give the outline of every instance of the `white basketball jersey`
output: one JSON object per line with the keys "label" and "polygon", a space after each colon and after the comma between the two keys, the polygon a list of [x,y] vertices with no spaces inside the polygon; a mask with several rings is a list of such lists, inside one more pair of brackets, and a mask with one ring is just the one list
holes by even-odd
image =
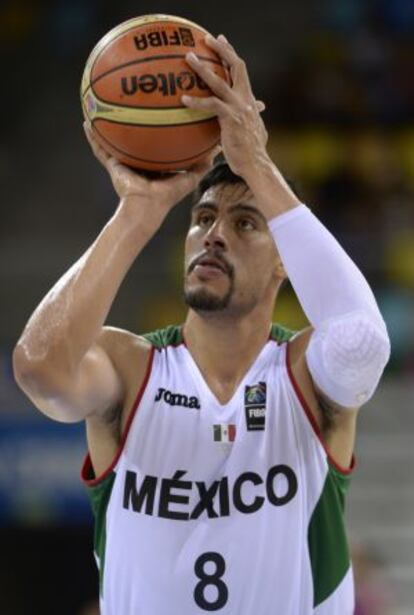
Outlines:
{"label": "white basketball jersey", "polygon": [[288,360],[290,331],[275,324],[270,337],[228,403],[221,405],[211,392],[182,339],[181,328],[173,327],[145,336],[154,344],[145,381],[139,392],[117,457],[104,475],[95,479],[88,456],[82,472],[87,484],[95,516],[95,550],[100,572],[101,615],[202,615],[207,612],[228,615],[352,615],[354,607],[353,582],[343,520],[344,499],[350,472],[338,467],[326,452],[317,426],[290,370]]}

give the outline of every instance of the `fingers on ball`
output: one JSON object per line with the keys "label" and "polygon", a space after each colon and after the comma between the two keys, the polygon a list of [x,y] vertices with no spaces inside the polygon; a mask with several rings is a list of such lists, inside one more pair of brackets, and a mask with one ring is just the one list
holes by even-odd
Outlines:
{"label": "fingers on ball", "polygon": [[216,97],[193,97],[186,95],[182,95],[182,101],[184,105],[190,108],[202,110],[211,112],[217,115],[224,115],[227,110],[227,105],[223,101]]}
{"label": "fingers on ball", "polygon": [[227,82],[221,77],[215,74],[204,62],[200,61],[194,53],[191,52],[187,54],[186,58],[190,65],[200,76],[213,92],[222,98],[228,98],[232,96],[232,91]]}

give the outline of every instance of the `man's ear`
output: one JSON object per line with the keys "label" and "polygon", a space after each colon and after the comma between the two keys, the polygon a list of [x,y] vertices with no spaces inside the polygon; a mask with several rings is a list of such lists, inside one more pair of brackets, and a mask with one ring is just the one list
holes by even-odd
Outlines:
{"label": "man's ear", "polygon": [[281,257],[278,257],[275,269],[275,273],[277,278],[283,280],[288,278],[286,277],[288,277],[283,264],[280,258]]}

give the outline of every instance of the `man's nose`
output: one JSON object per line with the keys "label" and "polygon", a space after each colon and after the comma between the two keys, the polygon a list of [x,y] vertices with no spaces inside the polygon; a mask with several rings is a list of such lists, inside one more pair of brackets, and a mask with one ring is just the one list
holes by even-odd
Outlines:
{"label": "man's nose", "polygon": [[224,222],[220,220],[216,219],[209,229],[204,238],[204,244],[206,248],[218,248],[222,250],[227,250],[227,242],[225,236]]}

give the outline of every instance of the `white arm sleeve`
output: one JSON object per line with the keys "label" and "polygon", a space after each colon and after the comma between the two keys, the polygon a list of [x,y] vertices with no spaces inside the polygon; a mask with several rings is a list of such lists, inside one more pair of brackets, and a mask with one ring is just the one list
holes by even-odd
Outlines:
{"label": "white arm sleeve", "polygon": [[302,204],[270,220],[269,226],[287,274],[306,315],[314,329],[306,354],[307,363],[314,382],[331,400],[344,407],[358,407],[367,401],[374,392],[390,355],[390,344],[385,323],[378,308],[374,295],[363,275],[333,236],[307,207]]}

